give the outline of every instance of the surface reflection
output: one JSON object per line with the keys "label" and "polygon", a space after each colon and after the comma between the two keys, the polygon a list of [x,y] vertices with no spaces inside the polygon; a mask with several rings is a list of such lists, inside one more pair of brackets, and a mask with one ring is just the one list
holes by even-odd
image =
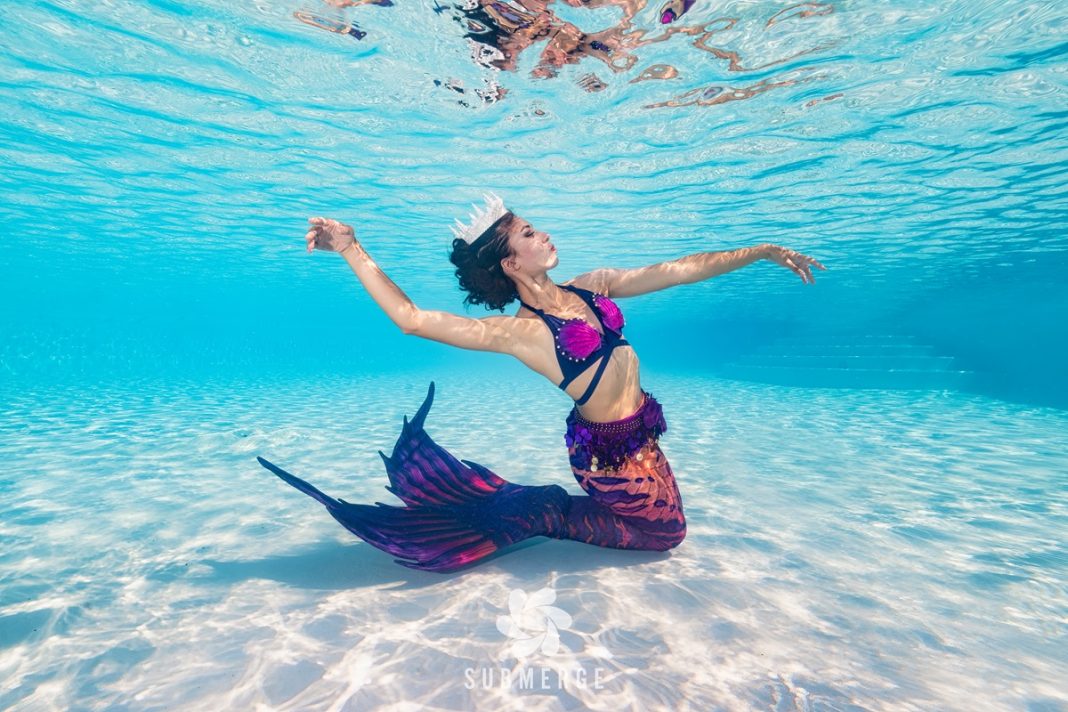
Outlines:
{"label": "surface reflection", "polygon": [[[696,0],[668,0],[651,17],[643,15],[648,0],[560,0],[567,7],[595,10],[615,5],[622,14],[618,23],[589,33],[552,11],[553,0],[467,0],[459,3],[437,4],[433,8],[435,13],[449,16],[461,29],[463,38],[468,42],[472,62],[494,72],[517,72],[524,51],[538,51],[538,59],[528,75],[535,80],[557,78],[562,68],[589,60],[600,63],[610,76],[631,72],[639,61],[638,50],[649,45],[670,41],[677,36],[689,37],[691,46],[727,63],[724,71],[742,73],[767,69],[829,50],[835,43],[826,41],[808,46],[787,49],[776,57],[760,57],[757,50],[744,51],[730,46],[742,38],[751,41],[784,25],[832,14],[835,6],[827,3],[803,2],[777,11],[769,16],[743,20],[737,17],[697,18],[711,9]],[[648,104],[643,108],[707,106],[751,98],[772,88],[792,85],[794,80],[768,78],[747,87],[697,87],[666,101]],[[435,86],[463,96],[454,100],[466,108],[502,101],[509,91],[490,76],[483,78],[484,87],[470,88],[457,78],[434,79]],[[653,64],[625,81],[631,84],[652,80],[697,79],[696,72],[708,70],[695,58],[692,69],[678,64]],[[337,34],[346,34],[362,40],[367,34],[355,21],[327,18],[303,10],[293,13],[299,21]],[[596,72],[584,72],[575,83],[588,93],[605,91],[611,83]],[[392,7],[392,0],[325,0],[339,10],[368,5]],[[768,47],[783,47],[784,41],[777,37]]]}

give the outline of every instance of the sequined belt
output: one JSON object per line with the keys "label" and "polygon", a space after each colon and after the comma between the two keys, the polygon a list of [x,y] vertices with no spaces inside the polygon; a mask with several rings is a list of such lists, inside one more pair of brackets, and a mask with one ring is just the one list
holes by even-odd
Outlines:
{"label": "sequined belt", "polygon": [[579,415],[577,407],[573,408],[567,419],[567,428],[565,439],[570,452],[570,463],[575,468],[592,471],[615,469],[620,467],[648,443],[655,443],[667,429],[661,405],[650,393],[643,391],[645,397],[639,409],[632,415],[616,421],[604,422],[589,421]]}

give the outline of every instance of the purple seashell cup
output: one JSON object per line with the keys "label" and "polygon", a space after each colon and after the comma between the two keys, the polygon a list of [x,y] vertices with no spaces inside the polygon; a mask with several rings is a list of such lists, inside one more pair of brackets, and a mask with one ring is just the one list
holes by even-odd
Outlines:
{"label": "purple seashell cup", "polygon": [[602,317],[605,326],[617,332],[621,331],[625,323],[622,313],[618,306],[609,298],[599,294],[595,294],[594,301]]}
{"label": "purple seashell cup", "polygon": [[574,358],[585,359],[601,346],[601,336],[599,332],[583,320],[579,319],[568,322],[559,330],[559,340],[565,351]]}

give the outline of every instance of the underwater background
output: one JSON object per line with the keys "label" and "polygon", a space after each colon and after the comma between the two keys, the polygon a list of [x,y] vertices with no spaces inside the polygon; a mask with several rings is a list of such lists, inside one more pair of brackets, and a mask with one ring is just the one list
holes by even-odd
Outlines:
{"label": "underwater background", "polygon": [[[1068,9],[1054,2],[677,2],[674,21],[642,0],[529,2],[190,2],[6,3],[0,33],[0,625],[0,709],[493,709],[1068,710],[1068,279]],[[814,286],[767,261],[703,282],[620,300],[646,389],[662,401],[669,428],[661,443],[677,475],[690,529],[685,543],[667,554],[615,551],[541,538],[458,576],[412,572],[347,533],[320,508],[256,465],[259,454],[350,501],[392,503],[381,459],[434,380],[438,391],[426,428],[448,450],[523,484],[561,484],[574,493],[562,434],[570,400],[516,361],[406,336],[378,309],[340,257],[302,250],[309,215],[350,222],[372,258],[420,307],[476,316],[498,313],[465,307],[448,256],[451,224],[488,190],[552,237],[559,250],[558,283],[596,267],[635,267],[697,253],[775,242],[822,261]],[[518,665],[495,621],[508,610],[510,591],[549,588],[574,620],[558,652],[527,663],[602,671],[603,688],[481,685],[485,672]],[[525,45],[504,30],[537,14],[554,34]]]}

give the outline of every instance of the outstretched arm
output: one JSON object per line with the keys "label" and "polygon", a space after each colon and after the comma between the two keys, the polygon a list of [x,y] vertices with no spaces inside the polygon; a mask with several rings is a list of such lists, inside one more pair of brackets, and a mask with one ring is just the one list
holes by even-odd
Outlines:
{"label": "outstretched arm", "polygon": [[678,259],[634,269],[618,269],[606,268],[594,271],[598,282],[605,285],[608,296],[615,297],[635,296],[683,284],[699,282],[741,268],[761,259],[767,259],[790,269],[800,276],[805,283],[815,282],[810,269],[813,265],[820,269],[826,269],[823,265],[811,258],[786,248],[770,244],[725,251],[695,253]]}
{"label": "outstretched arm", "polygon": [[322,218],[310,218],[311,227],[305,237],[309,252],[316,248],[341,254],[366,290],[385,313],[405,333],[467,349],[493,351],[519,355],[522,342],[514,333],[515,318],[502,316],[477,319],[459,316],[447,312],[420,309],[410,299],[380,268],[356,239],[352,227],[334,220]]}
{"label": "outstretched arm", "polygon": [[406,294],[385,274],[356,239],[352,227],[336,220],[317,217],[309,219],[311,226],[305,236],[308,253],[316,249],[340,253],[369,294],[390,319],[405,333],[411,333],[419,310]]}

